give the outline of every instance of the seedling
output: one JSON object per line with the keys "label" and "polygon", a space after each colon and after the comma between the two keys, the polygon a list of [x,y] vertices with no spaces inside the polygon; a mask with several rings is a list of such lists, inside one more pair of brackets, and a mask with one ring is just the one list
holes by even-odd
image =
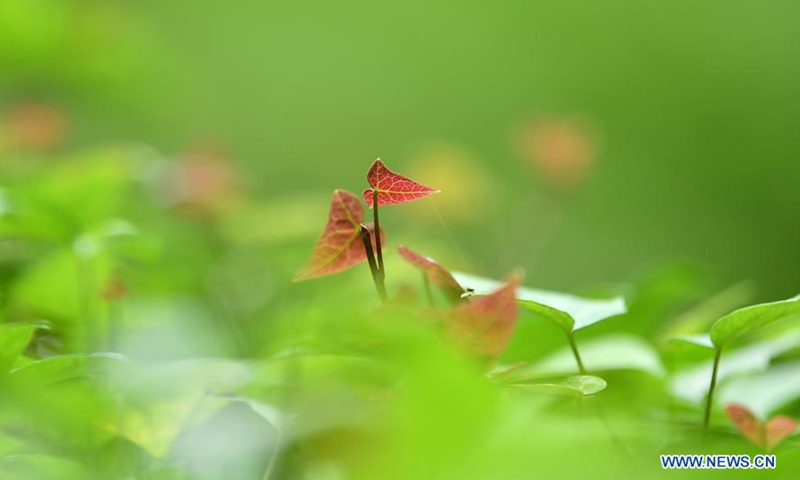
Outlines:
{"label": "seedling", "polygon": [[336,190],[333,195],[327,224],[315,246],[310,259],[295,277],[295,282],[331,274],[347,269],[365,261],[369,263],[372,277],[381,300],[385,302],[388,298],[385,286],[385,271],[382,246],[384,242],[383,231],[380,226],[379,206],[406,203],[439,192],[439,190],[425,186],[388,169],[380,159],[376,159],[368,171],[367,178],[370,187],[363,192],[364,199],[373,211],[373,227],[363,224],[364,210],[356,195],[344,190]]}
{"label": "seedling", "polygon": [[[344,190],[336,190],[333,195],[327,223],[313,250],[311,258],[295,277],[296,282],[342,271],[363,262],[368,262],[379,296],[386,303],[385,272],[382,248],[383,232],[380,227],[379,206],[405,203],[439,192],[389,170],[378,158],[369,169],[367,176],[370,187],[363,192],[364,200],[373,210],[373,229],[363,224],[364,211],[356,196]],[[401,245],[399,252],[403,258],[423,270],[423,278],[429,298],[431,299],[430,282],[440,288],[455,306],[443,315],[444,335],[468,354],[493,360],[505,349],[515,328],[518,315],[518,306],[516,302],[516,290],[521,280],[521,275],[515,275],[492,291],[463,303],[459,302],[466,291],[447,270],[432,259],[416,253]]]}
{"label": "seedling", "polygon": [[[702,434],[704,439],[708,430],[721,357],[724,347],[734,340],[751,333],[763,327],[781,320],[800,317],[800,295],[787,300],[750,306],[735,311],[719,319],[712,325],[710,333],[710,343],[715,352],[710,383],[706,401],[703,423]],[[696,344],[708,346],[708,341],[704,341]]]}
{"label": "seedling", "polygon": [[[363,195],[365,201],[373,211],[373,222],[376,229],[380,229],[379,212],[379,206],[407,203],[439,192],[439,190],[420,184],[404,176],[390,171],[378,157],[369,169],[367,179],[371,187],[364,190]],[[385,272],[381,242],[379,238],[375,241],[377,261],[377,275],[382,282],[385,277]]]}
{"label": "seedling", "polygon": [[765,450],[771,450],[779,444],[799,427],[796,420],[784,415],[775,416],[765,422],[761,422],[747,407],[740,405],[733,404],[726,407],[726,412],[738,431],[755,445]]}

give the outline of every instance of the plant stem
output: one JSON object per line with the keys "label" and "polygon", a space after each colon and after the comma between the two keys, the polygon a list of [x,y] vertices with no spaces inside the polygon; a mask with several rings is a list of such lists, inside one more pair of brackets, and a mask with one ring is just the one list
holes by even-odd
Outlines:
{"label": "plant stem", "polygon": [[708,430],[713,402],[713,395],[717,380],[719,365],[722,351],[720,347],[716,351],[713,365],[713,369],[711,381],[707,395],[703,426],[701,439],[704,441]]}
{"label": "plant stem", "polygon": [[568,336],[568,340],[574,356],[575,358],[581,374],[586,374],[586,371],[578,350],[577,345],[575,341],[573,332],[569,332],[567,336]]}
{"label": "plant stem", "polygon": [[375,187],[373,190],[373,218],[376,241],[376,250],[377,254],[378,270],[381,280],[385,279],[385,272],[382,251],[379,219],[378,192]]}
{"label": "plant stem", "polygon": [[[362,224],[361,227],[361,233],[367,258],[374,282],[380,298],[385,303],[388,297],[386,291],[384,281],[379,272],[376,263],[373,250],[370,232],[366,226]],[[376,239],[380,235],[376,233]]]}
{"label": "plant stem", "polygon": [[427,273],[423,271],[422,274],[423,279],[423,283],[427,299],[431,307],[435,307],[433,294],[429,277]]}
{"label": "plant stem", "polygon": [[[597,414],[599,418],[604,425],[606,430],[613,445],[620,457],[632,468],[636,468],[632,454],[620,436],[615,431],[610,421],[604,411],[602,398],[597,398],[596,407]],[[631,478],[641,477],[641,475],[632,475]]]}

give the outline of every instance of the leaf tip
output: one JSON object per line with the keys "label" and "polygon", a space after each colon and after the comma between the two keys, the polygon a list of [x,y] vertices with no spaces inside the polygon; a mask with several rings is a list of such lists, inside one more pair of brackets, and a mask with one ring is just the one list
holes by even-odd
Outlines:
{"label": "leaf tip", "polygon": [[381,168],[381,167],[386,168],[380,157],[377,157],[371,164],[369,169],[368,170],[368,174],[373,173],[376,169]]}

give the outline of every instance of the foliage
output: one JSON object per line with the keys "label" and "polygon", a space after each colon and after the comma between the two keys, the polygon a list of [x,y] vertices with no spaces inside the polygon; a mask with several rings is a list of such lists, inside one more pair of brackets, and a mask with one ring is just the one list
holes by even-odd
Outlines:
{"label": "foliage", "polygon": [[[262,211],[322,212],[243,195],[236,200],[202,191],[204,214],[169,200],[169,184],[152,183],[147,173],[162,167],[165,160],[149,151],[110,149],[74,153],[53,168],[14,174],[2,189],[0,279],[0,468],[3,478],[135,478],[150,479],[273,478],[523,478],[533,464],[553,476],[596,478],[657,475],[654,458],[661,453],[767,449],[779,455],[773,478],[791,478],[792,466],[800,461],[795,420],[799,416],[797,299],[743,308],[727,315],[699,301],[675,306],[670,341],[662,342],[663,331],[641,334],[650,300],[640,283],[585,296],[526,287],[518,272],[501,281],[450,271],[437,261],[404,246],[381,252],[388,239],[406,235],[394,220],[390,237],[366,220],[361,198],[342,190],[334,191],[324,230],[313,247],[310,235],[321,215],[308,215],[296,238],[262,234],[264,228],[278,229],[292,219],[268,214],[269,222],[247,221],[232,225],[229,218],[258,218]],[[420,198],[434,190],[392,172],[377,160],[368,175],[375,218],[379,206]],[[702,445],[703,402],[714,367],[710,356],[724,346],[717,368],[718,395],[709,403],[709,431]],[[374,284],[384,283],[385,304],[370,296],[366,270],[347,269],[368,262]],[[566,461],[564,452],[580,449],[582,462]],[[637,452],[632,466],[619,461],[626,451]],[[296,274],[309,246],[313,254]],[[420,237],[424,250],[438,248]],[[209,212],[226,211],[224,220]]]}
{"label": "foliage", "polygon": [[363,222],[363,209],[357,197],[351,193],[343,190],[336,190],[333,194],[327,223],[315,246],[311,257],[307,263],[295,277],[295,280],[304,280],[341,271],[366,261],[367,257],[361,239],[361,226]]}
{"label": "foliage", "polygon": [[378,205],[392,205],[405,203],[426,197],[440,191],[433,188],[422,185],[404,176],[389,170],[380,159],[376,159],[368,171],[367,180],[371,187],[363,191],[363,198],[370,208],[374,207],[376,197]]}

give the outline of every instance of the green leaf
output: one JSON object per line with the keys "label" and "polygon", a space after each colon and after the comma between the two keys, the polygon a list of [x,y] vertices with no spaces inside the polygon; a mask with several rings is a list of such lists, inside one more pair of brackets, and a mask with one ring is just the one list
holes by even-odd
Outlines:
{"label": "green leaf", "polygon": [[[606,319],[626,313],[627,309],[623,298],[619,297],[603,300],[589,299],[562,293],[523,287],[518,287],[517,292],[517,298],[523,308],[542,316],[554,322],[568,333],[579,330]],[[461,285],[479,294],[486,294],[501,287],[503,282],[453,271],[453,275]]]}
{"label": "green leaf", "polygon": [[522,383],[508,384],[509,387],[519,390],[538,392],[561,394],[580,398],[586,396],[595,394],[603,390],[607,387],[607,382],[603,379],[599,377],[587,375],[578,375],[564,378],[545,379]]}
{"label": "green leaf", "polygon": [[105,366],[110,362],[127,362],[128,360],[125,356],[114,353],[93,353],[91,354],[72,354],[55,356],[32,362],[26,365],[11,371],[10,376],[17,381],[42,385],[51,384],[85,375]]}
{"label": "green leaf", "polygon": [[29,324],[2,324],[0,327],[0,376],[4,375],[10,371],[19,355],[23,352],[29,343],[36,329],[41,326]]}
{"label": "green leaf", "polygon": [[576,323],[572,316],[563,311],[548,306],[537,302],[525,300],[518,300],[522,307],[531,312],[539,315],[555,323],[568,333],[574,332]]}
{"label": "green leaf", "polygon": [[800,317],[800,295],[787,300],[756,305],[740,309],[716,321],[711,328],[711,340],[717,348],[721,348],[726,344],[735,339],[750,333],[769,324],[782,320]]}

